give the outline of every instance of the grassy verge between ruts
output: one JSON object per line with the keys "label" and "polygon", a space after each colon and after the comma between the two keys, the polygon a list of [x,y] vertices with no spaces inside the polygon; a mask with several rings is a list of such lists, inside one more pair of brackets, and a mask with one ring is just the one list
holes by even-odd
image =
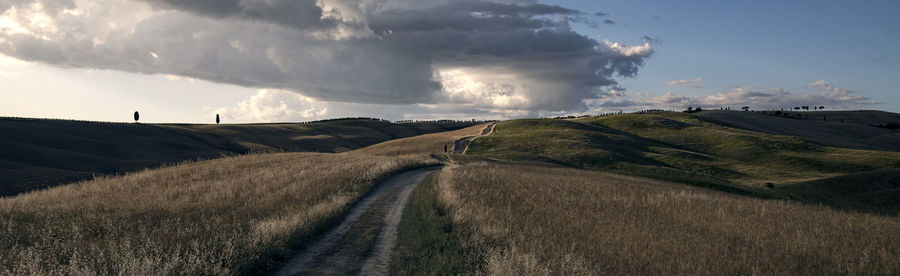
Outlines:
{"label": "grassy verge between ruts", "polygon": [[399,226],[397,243],[391,259],[390,275],[448,275],[473,274],[478,271],[481,266],[481,258],[476,252],[468,250],[461,244],[459,234],[454,228],[451,218],[438,203],[437,180],[439,174],[435,173],[426,181],[420,184],[414,191],[406,208]]}

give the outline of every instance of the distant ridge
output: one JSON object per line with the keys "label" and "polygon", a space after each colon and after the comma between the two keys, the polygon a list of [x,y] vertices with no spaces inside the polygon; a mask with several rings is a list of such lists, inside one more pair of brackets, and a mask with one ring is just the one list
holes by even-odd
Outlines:
{"label": "distant ridge", "polygon": [[789,111],[756,111],[752,112],[732,111],[707,111],[696,113],[701,120],[746,130],[778,135],[796,136],[809,141],[828,146],[845,148],[888,151],[900,151],[900,131],[877,126],[900,123],[900,114],[881,111],[863,110],[861,111],[805,111],[801,112]]}
{"label": "distant ridge", "polygon": [[343,152],[394,139],[463,128],[476,123],[468,121],[423,121],[398,124],[385,120],[373,118],[342,118],[300,123],[234,124],[213,125],[209,124],[150,124],[4,117],[0,119],[0,196],[14,195],[23,192],[92,178],[96,175],[118,174],[183,161],[257,152]]}

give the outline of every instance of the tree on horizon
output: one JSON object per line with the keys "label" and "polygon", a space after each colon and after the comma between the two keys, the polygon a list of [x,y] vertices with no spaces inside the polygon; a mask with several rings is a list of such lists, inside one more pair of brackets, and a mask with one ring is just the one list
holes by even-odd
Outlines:
{"label": "tree on horizon", "polygon": [[139,121],[140,116],[138,111],[135,111],[134,114],[134,121],[137,122]]}
{"label": "tree on horizon", "polygon": [[215,117],[216,124],[219,124],[220,123],[220,119],[219,114],[216,114],[216,119]]}

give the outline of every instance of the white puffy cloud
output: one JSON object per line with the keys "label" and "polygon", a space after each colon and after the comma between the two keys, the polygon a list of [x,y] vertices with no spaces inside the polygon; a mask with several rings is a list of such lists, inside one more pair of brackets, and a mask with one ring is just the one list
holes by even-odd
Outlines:
{"label": "white puffy cloud", "polygon": [[397,120],[411,119],[415,120],[446,119],[468,120],[473,118],[482,119],[501,119],[516,118],[539,115],[526,110],[504,109],[489,109],[472,107],[468,104],[422,104],[400,105],[369,104],[338,102],[324,102],[288,91],[273,89],[258,89],[255,93],[232,106],[204,107],[210,116],[218,114],[227,123],[268,122],[295,122],[312,121],[331,118],[352,117],[370,117]]}
{"label": "white puffy cloud", "polygon": [[670,109],[679,110],[689,107],[697,107],[712,108],[749,106],[754,109],[760,110],[773,109],[790,109],[796,106],[824,106],[830,109],[856,109],[868,106],[880,104],[867,97],[858,95],[857,91],[838,88],[825,81],[818,81],[808,85],[813,90],[794,92],[788,91],[782,88],[769,87],[765,88],[743,87],[735,87],[715,94],[705,95],[694,95],[674,94],[670,92],[660,95],[643,94],[637,97],[628,97],[610,98],[605,101],[594,102],[592,111],[597,112],[625,109],[631,110],[650,109]]}
{"label": "white puffy cloud", "polygon": [[697,77],[699,78],[689,79],[675,80],[666,82],[666,86],[669,87],[680,87],[689,88],[693,90],[697,90],[698,89],[703,88],[703,83],[702,78]]}
{"label": "white puffy cloud", "polygon": [[645,42],[643,45],[629,46],[616,42],[604,41],[604,43],[610,51],[616,52],[618,55],[626,57],[637,56],[649,56],[653,51],[653,50],[649,43]]}
{"label": "white puffy cloud", "polygon": [[266,89],[259,89],[256,94],[241,102],[235,107],[224,107],[210,111],[214,114],[219,114],[228,121],[235,122],[291,122],[317,120],[328,116],[328,108],[326,104],[320,103],[313,99],[289,91]]}
{"label": "white puffy cloud", "polygon": [[139,73],[172,75],[256,88],[289,91],[320,101],[368,104],[446,104],[490,113],[500,110],[516,114],[546,111],[586,111],[585,101],[602,97],[617,84],[616,77],[633,77],[653,51],[649,44],[631,46],[588,38],[571,30],[567,22],[583,16],[582,12],[557,6],[539,4],[532,0],[207,0],[186,1],[165,0],[4,0],[0,2],[0,53],[23,60],[64,67],[115,70]]}

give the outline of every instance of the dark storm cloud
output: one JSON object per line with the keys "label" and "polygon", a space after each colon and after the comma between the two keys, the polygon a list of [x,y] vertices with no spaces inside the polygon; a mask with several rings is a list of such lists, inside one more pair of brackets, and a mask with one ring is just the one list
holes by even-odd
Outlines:
{"label": "dark storm cloud", "polygon": [[156,7],[184,11],[215,18],[233,18],[255,20],[260,20],[297,28],[321,28],[334,26],[335,22],[328,20],[322,20],[323,10],[317,4],[317,0],[139,0],[150,3]]}
{"label": "dark storm cloud", "polygon": [[555,6],[537,4],[524,6],[486,2],[464,1],[448,3],[424,9],[410,10],[390,10],[373,14],[368,21],[369,27],[377,34],[381,35],[388,31],[395,32],[410,32],[443,30],[476,31],[480,30],[493,31],[499,31],[524,28],[535,29],[553,26],[557,24],[547,19],[536,18],[541,15],[579,15],[578,11]]}
{"label": "dark storm cloud", "polygon": [[225,17],[240,14],[243,9],[241,6],[241,0],[141,0],[155,5],[172,9],[176,9],[217,17]]}
{"label": "dark storm cloud", "polygon": [[[484,109],[547,110],[586,110],[584,99],[595,99],[617,84],[615,77],[633,77],[653,51],[649,45],[629,46],[592,39],[573,32],[567,23],[582,16],[580,11],[529,1],[368,0],[364,1],[342,0],[216,0],[187,1],[165,0],[119,1],[111,0],[78,0],[58,8],[47,8],[66,1],[42,1],[45,13],[53,19],[54,29],[26,26],[29,32],[0,35],[0,52],[17,58],[65,67],[105,69],[154,74],[171,74],[250,87],[284,89],[327,101],[397,104],[461,104]],[[0,7],[18,6],[24,23],[30,11],[26,9],[33,1],[0,2]]]}

